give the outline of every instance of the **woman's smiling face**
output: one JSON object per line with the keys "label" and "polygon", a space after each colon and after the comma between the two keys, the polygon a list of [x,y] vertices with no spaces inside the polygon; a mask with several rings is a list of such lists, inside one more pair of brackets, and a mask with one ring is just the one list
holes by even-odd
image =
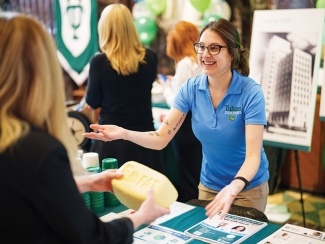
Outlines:
{"label": "woman's smiling face", "polygon": [[[208,51],[206,47],[203,53],[197,55],[198,59],[198,63],[199,63],[201,67],[203,72],[208,76],[215,76],[213,75],[219,76],[224,74],[231,70],[231,64],[232,58],[229,53],[227,48],[221,48],[219,55],[211,55]],[[207,47],[212,44],[223,46],[228,46],[217,33],[210,30],[211,29],[206,29],[202,34],[200,38],[199,43]]]}

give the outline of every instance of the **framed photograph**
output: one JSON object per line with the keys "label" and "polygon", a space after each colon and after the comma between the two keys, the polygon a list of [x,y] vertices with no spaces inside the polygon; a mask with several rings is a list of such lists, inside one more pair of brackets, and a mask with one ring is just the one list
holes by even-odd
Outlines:
{"label": "framed photograph", "polygon": [[250,77],[260,84],[263,90],[266,101],[266,107],[267,125],[264,136],[264,145],[274,146],[305,151],[310,151],[315,109],[321,54],[323,31],[325,9],[307,8],[309,9],[256,10],[254,13],[250,53]]}

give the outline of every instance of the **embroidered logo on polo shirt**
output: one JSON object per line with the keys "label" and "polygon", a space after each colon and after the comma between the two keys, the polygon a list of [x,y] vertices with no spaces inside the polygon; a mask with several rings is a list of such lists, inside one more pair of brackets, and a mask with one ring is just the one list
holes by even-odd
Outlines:
{"label": "embroidered logo on polo shirt", "polygon": [[232,105],[226,105],[225,111],[226,112],[224,113],[229,115],[229,120],[234,121],[235,121],[235,115],[242,114],[242,109],[241,107],[237,107]]}

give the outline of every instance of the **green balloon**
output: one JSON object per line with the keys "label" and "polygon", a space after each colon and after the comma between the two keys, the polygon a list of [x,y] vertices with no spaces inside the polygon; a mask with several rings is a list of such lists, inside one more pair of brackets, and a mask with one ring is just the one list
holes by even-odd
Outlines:
{"label": "green balloon", "polygon": [[210,5],[210,0],[190,0],[190,2],[195,9],[199,11],[199,12],[203,14],[205,11],[206,10],[207,10]]}
{"label": "green balloon", "polygon": [[144,0],[144,1],[150,10],[156,15],[158,15],[166,11],[167,4],[166,0]]}
{"label": "green balloon", "polygon": [[325,0],[317,0],[316,4],[316,8],[325,8]]}
{"label": "green balloon", "polygon": [[155,20],[149,17],[141,17],[136,19],[135,18],[135,23],[136,29],[138,33],[141,43],[145,45],[149,45],[154,40],[157,33],[157,26]]}

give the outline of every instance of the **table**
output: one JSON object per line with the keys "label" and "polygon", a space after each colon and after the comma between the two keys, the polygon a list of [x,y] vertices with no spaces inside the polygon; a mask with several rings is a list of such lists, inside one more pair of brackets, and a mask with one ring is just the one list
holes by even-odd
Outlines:
{"label": "table", "polygon": [[[160,225],[179,231],[183,232],[184,231],[195,224],[207,218],[205,214],[205,208],[198,206],[194,206],[194,209],[191,210],[172,219],[162,223]],[[241,243],[245,244],[249,244],[256,243],[260,241],[273,233],[282,226],[272,223],[268,223],[268,225],[258,232]],[[109,208],[105,208],[105,211],[99,216],[103,216],[111,212],[118,213],[126,210],[127,208],[123,205],[118,205],[120,206]],[[198,240],[190,241],[194,244],[205,243]],[[138,229],[144,228],[146,226],[143,226]]]}

